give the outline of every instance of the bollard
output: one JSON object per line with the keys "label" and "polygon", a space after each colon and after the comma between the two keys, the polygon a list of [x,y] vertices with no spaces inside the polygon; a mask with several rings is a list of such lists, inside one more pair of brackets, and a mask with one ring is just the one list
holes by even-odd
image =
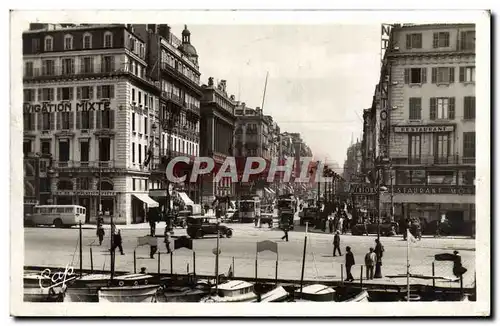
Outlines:
{"label": "bollard", "polygon": [[360,285],[362,288],[363,278],[363,265],[361,265],[360,271],[361,269],[360,278]]}
{"label": "bollard", "polygon": [[433,289],[435,292],[435,264],[436,263],[432,262],[432,283]]}
{"label": "bollard", "polygon": [[189,275],[189,263],[187,263],[187,275]]}
{"label": "bollard", "polygon": [[173,251],[171,251],[170,254],[170,274],[173,275]]}
{"label": "bollard", "polygon": [[90,259],[91,269],[91,273],[93,273],[93,258],[92,247],[88,248],[90,249]]}
{"label": "bollard", "polygon": [[134,271],[135,274],[136,272],[136,250],[134,250],[133,255]]}
{"label": "bollard", "polygon": [[160,276],[160,270],[161,272],[160,266],[161,268],[160,263],[160,258],[161,254],[159,250],[158,252],[158,265],[157,263],[158,267],[157,265],[158,269],[158,276]]}
{"label": "bollard", "polygon": [[344,284],[343,269],[343,264],[341,264],[341,274],[340,272],[341,276],[341,284],[343,285]]}
{"label": "bollard", "polygon": [[196,276],[196,256],[194,250],[193,253],[193,275]]}

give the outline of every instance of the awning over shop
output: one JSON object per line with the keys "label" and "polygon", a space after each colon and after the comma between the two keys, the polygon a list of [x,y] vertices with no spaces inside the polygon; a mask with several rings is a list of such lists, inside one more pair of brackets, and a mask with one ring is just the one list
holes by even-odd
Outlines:
{"label": "awning over shop", "polygon": [[185,205],[194,205],[194,203],[185,192],[179,192],[177,193],[179,197]]}
{"label": "awning over shop", "polygon": [[146,194],[133,194],[135,197],[145,203],[150,207],[159,207],[159,203],[154,200]]}
{"label": "awning over shop", "polygon": [[272,194],[271,190],[269,188],[265,187],[264,190],[267,192],[265,193]]}
{"label": "awning over shop", "polygon": [[276,193],[272,188],[268,188],[271,193],[274,194]]}

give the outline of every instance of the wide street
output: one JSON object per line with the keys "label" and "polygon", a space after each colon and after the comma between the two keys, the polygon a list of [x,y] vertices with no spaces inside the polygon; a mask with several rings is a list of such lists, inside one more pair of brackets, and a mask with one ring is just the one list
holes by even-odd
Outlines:
{"label": "wide street", "polygon": [[[253,224],[226,224],[234,229],[234,235],[231,239],[221,238],[220,273],[227,273],[233,259],[235,263],[234,276],[255,277],[256,243],[263,240],[272,240],[278,243],[279,258],[278,278],[300,280],[304,238],[303,227],[289,233],[289,243],[280,239],[283,234],[279,229],[255,228]],[[44,266],[63,267],[68,263],[78,269],[79,263],[78,229],[25,228],[25,266]],[[471,287],[474,281],[475,243],[474,239],[460,238],[432,238],[426,237],[410,246],[410,270],[412,274],[432,276],[432,264],[435,254],[458,250],[462,256],[463,264],[469,270],[464,276],[464,286]],[[341,265],[345,260],[345,256],[333,258],[333,235],[315,231],[308,233],[305,279],[330,280],[341,280]],[[379,282],[405,284],[407,278],[390,278],[386,276],[406,273],[406,243],[401,236],[380,238],[385,248],[383,263],[384,278],[370,282]],[[93,269],[109,269],[110,264],[109,245],[109,229],[106,230],[105,242],[99,247],[94,228],[84,228],[83,233],[83,268],[90,268],[90,247],[93,252]],[[144,226],[139,228],[122,227],[123,247],[126,255],[116,255],[116,270],[133,272],[133,252],[137,245],[137,238],[148,234],[150,229]],[[208,237],[192,241],[196,255],[196,273],[213,275],[215,268],[215,257],[212,251],[216,246],[216,237]],[[370,246],[374,247],[376,235],[364,236],[342,235],[341,240],[342,254],[345,254],[345,246],[350,245],[355,256],[356,264],[353,268],[353,274],[357,281],[360,276],[360,267],[364,262],[364,257]],[[173,254],[173,273],[185,273],[193,270],[193,252],[186,249],[178,249]],[[275,276],[276,256],[273,252],[261,252],[258,258],[258,276],[271,278]],[[149,272],[157,272],[158,260],[149,258],[149,245],[136,248],[137,270],[145,266]],[[435,262],[435,275],[452,278],[452,262]],[[158,238],[161,252],[161,272],[170,273],[170,257],[166,255],[166,250],[161,238]],[[458,283],[439,279],[435,285],[457,287]],[[412,283],[431,284],[431,280],[412,279]],[[177,228],[174,236],[185,235],[185,230]],[[160,223],[156,233],[162,235],[164,223]]]}

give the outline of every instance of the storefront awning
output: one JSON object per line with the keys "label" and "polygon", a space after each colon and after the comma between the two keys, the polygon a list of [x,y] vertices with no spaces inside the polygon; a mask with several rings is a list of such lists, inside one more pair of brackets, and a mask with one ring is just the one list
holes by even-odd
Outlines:
{"label": "storefront awning", "polygon": [[271,194],[275,194],[275,192],[272,188],[268,188],[271,193]]}
{"label": "storefront awning", "polygon": [[138,199],[145,203],[150,207],[159,207],[159,206],[158,202],[157,202],[150,197],[146,194],[133,194],[133,196],[134,196]]}
{"label": "storefront awning", "polygon": [[266,193],[271,194],[272,194],[272,193],[269,188],[265,187],[264,189]]}
{"label": "storefront awning", "polygon": [[177,193],[179,197],[185,205],[194,205],[194,203],[185,192],[179,192]]}

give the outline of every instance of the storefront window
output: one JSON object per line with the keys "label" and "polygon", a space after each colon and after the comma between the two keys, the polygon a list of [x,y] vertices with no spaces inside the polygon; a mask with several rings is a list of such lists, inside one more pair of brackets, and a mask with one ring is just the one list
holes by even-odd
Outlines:
{"label": "storefront window", "polygon": [[459,174],[459,185],[474,185],[475,175],[475,170],[470,170],[468,171],[460,171]]}
{"label": "storefront window", "polygon": [[105,198],[101,200],[102,208],[102,210],[105,216],[109,216],[113,215],[114,207],[114,199],[112,198]]}
{"label": "storefront window", "polygon": [[411,183],[414,184],[425,184],[426,182],[426,175],[424,170],[416,170],[411,172]]}
{"label": "storefront window", "polygon": [[410,171],[404,170],[398,170],[400,171],[396,171],[396,184],[401,184],[399,185],[406,184],[410,184]]}
{"label": "storefront window", "polygon": [[449,185],[455,185],[456,183],[456,175],[455,171],[429,171],[427,174],[427,180],[428,184]]}

